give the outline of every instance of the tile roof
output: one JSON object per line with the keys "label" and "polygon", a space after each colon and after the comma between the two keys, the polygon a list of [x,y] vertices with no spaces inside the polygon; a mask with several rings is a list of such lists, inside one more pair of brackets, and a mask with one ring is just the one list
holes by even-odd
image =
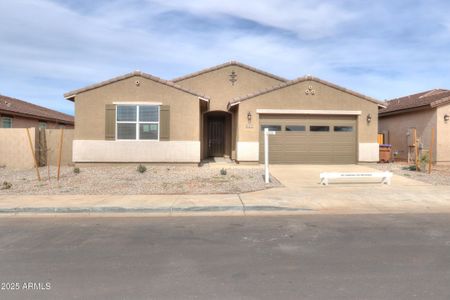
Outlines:
{"label": "tile roof", "polygon": [[440,89],[435,89],[427,91],[394,99],[387,101],[387,107],[379,111],[380,116],[388,114],[399,113],[407,110],[419,108],[431,108],[445,104],[450,102],[450,90]]}
{"label": "tile roof", "polygon": [[172,82],[177,82],[190,78],[194,77],[223,68],[230,66],[238,66],[245,69],[264,75],[283,82],[287,82],[288,80],[284,78],[278,76],[259,69],[250,66],[236,61],[231,61],[212,67],[208,68],[189,74],[173,79]]}
{"label": "tile roof", "polygon": [[174,88],[185,92],[204,99],[209,99],[207,96],[201,95],[193,91],[180,86],[171,81],[165,80],[143,72],[135,70],[136,71],[119,76],[115,77],[111,79],[94,84],[64,94],[64,97],[69,100],[73,101],[74,97],[78,94],[84,92],[106,85],[135,76],[138,76],[152,80]]}
{"label": "tile roof", "polygon": [[67,124],[74,124],[74,117],[63,113],[40,106],[17,99],[1,95],[0,96],[0,114],[8,113],[14,115],[18,115],[27,116],[31,118],[46,120],[55,121]]}
{"label": "tile roof", "polygon": [[239,103],[258,96],[275,91],[276,90],[284,88],[301,82],[308,81],[314,81],[328,86],[364,99],[373,102],[382,107],[385,107],[385,103],[375,99],[356,92],[339,86],[324,80],[308,75],[277,85],[266,89],[264,89],[256,92],[245,96],[233,99],[228,105],[230,107]]}

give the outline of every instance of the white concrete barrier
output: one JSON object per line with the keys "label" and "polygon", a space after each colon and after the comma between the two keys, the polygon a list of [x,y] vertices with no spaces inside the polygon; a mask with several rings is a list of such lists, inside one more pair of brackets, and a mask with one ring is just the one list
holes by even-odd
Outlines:
{"label": "white concrete barrier", "polygon": [[348,172],[344,173],[336,172],[328,172],[320,173],[320,184],[324,185],[328,185],[330,180],[339,179],[339,180],[343,179],[345,180],[356,181],[363,178],[364,179],[368,178],[381,179],[381,183],[391,185],[391,180],[393,175],[392,172],[384,171],[386,172],[366,172],[362,173],[356,172]]}

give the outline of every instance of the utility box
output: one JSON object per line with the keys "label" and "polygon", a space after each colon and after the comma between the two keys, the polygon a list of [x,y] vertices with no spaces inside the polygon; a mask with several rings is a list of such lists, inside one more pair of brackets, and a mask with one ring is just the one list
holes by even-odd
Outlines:
{"label": "utility box", "polygon": [[380,162],[385,162],[385,163],[393,161],[392,160],[392,145],[390,144],[381,144],[379,147],[379,156]]}

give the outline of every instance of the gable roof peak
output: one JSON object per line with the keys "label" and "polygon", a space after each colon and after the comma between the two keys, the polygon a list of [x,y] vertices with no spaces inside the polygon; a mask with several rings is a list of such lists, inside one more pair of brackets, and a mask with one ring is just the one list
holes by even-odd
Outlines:
{"label": "gable roof peak", "polygon": [[147,79],[166,85],[185,92],[193,95],[203,99],[209,99],[207,96],[199,94],[189,89],[182,87],[171,81],[165,80],[147,73],[137,70],[135,71],[103,81],[93,84],[87,86],[83,88],[77,89],[70,92],[65,93],[64,96],[67,100],[73,101],[74,97],[78,94],[84,92],[104,86],[115,82],[130,78],[134,76],[140,76]]}
{"label": "gable roof peak", "polygon": [[308,81],[314,81],[325,85],[343,92],[348,93],[366,100],[372,102],[376,103],[378,106],[383,108],[386,107],[385,103],[373,98],[351,90],[345,88],[332,83],[313,76],[308,74],[308,75],[303,76],[296,79],[285,82],[256,92],[242,97],[235,98],[229,102],[228,107],[230,107],[240,103],[241,102],[255,97],[264,94],[296,84],[301,82]]}
{"label": "gable roof peak", "polygon": [[256,68],[245,64],[235,60],[230,60],[230,61],[211,67],[185,75],[175,78],[171,80],[172,82],[176,83],[180,81],[198,76],[207,73],[221,69],[230,66],[237,66],[251,71],[277,80],[281,82],[286,82],[289,80],[288,79],[281,77],[265,71]]}

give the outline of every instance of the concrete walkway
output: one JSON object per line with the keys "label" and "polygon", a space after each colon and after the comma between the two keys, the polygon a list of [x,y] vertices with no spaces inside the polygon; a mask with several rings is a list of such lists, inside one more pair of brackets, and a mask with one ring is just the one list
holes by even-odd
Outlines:
{"label": "concrete walkway", "polygon": [[395,175],[390,186],[373,183],[362,183],[356,184],[344,183],[321,186],[319,182],[319,173],[326,171],[375,171],[368,166],[354,165],[349,166],[285,165],[273,165],[270,173],[282,183],[284,187],[242,194],[186,195],[59,195],[27,196],[0,196],[0,215],[31,214],[37,215],[60,214],[119,215],[140,215],[144,214],[154,216],[211,215],[243,215],[318,214],[401,213],[437,213],[450,212],[450,186],[434,186]]}

